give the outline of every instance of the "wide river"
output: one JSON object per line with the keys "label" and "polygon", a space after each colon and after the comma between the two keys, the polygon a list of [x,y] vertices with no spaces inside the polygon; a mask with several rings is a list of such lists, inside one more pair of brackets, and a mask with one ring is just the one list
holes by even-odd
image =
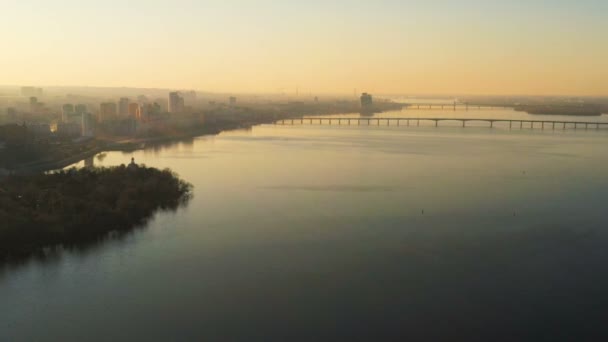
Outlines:
{"label": "wide river", "polygon": [[[147,225],[125,237],[112,239],[93,247],[19,265],[0,267],[0,341],[133,341],[376,340],[410,336],[410,340],[550,340],[563,339],[578,340],[605,331],[608,294],[608,130],[491,129],[479,123],[463,129],[447,123],[442,127],[267,125],[158,146],[131,153],[111,152],[95,157],[94,164],[106,166],[131,162],[172,169],[195,186],[194,199],[175,212],[158,212]],[[408,111],[380,114],[378,116],[440,116],[551,119],[504,110],[448,111]],[[587,120],[606,121],[606,116]]]}

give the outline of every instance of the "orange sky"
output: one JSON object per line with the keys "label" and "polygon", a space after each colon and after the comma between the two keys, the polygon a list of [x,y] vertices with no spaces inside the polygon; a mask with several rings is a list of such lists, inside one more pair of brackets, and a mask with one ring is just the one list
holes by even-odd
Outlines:
{"label": "orange sky", "polygon": [[564,1],[511,2],[507,4],[496,1],[396,1],[302,2],[250,1],[151,1],[133,0],[128,3],[112,0],[89,4],[85,1],[65,0],[52,1],[24,0],[5,5],[0,19],[0,30],[5,48],[0,55],[0,83],[16,85],[72,85],[183,88],[223,92],[264,92],[293,91],[298,85],[302,92],[325,93],[352,93],[353,89],[381,93],[531,94],[608,95],[608,6],[604,1],[582,0],[575,4]]}

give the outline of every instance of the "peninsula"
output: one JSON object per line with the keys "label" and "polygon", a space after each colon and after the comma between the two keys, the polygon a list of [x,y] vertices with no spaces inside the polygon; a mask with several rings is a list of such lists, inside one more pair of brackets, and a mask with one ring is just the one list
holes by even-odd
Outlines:
{"label": "peninsula", "polygon": [[0,180],[0,260],[32,256],[48,247],[66,247],[95,242],[111,232],[126,232],[144,223],[158,210],[173,210],[189,199],[191,192],[191,185],[182,180],[169,169],[161,170],[136,165],[133,160],[129,166],[123,165],[111,168],[91,168],[73,169],[47,174],[23,175],[12,175]]}

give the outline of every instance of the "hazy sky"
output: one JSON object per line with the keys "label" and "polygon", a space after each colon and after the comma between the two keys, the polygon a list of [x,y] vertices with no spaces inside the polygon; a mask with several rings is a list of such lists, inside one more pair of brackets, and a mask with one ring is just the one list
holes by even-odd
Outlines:
{"label": "hazy sky", "polygon": [[0,84],[122,86],[185,88],[214,91],[255,92],[295,91],[297,85],[301,92],[352,93],[353,89],[378,93],[475,93],[608,95],[608,0],[476,0],[422,0],[308,1],[224,0],[220,1],[190,0],[0,0]]}

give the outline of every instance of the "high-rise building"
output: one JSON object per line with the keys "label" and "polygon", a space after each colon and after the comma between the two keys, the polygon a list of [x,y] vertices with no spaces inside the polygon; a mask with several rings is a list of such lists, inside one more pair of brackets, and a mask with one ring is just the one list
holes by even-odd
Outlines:
{"label": "high-rise building", "polygon": [[117,111],[117,107],[116,103],[111,102],[107,102],[105,103],[101,103],[100,106],[99,120],[102,121],[111,120],[116,118],[118,113]]}
{"label": "high-rise building", "polygon": [[229,96],[229,104],[233,106],[236,105],[237,101],[237,98],[235,96],[231,96],[230,98]]}
{"label": "high-rise building", "polygon": [[136,114],[136,119],[140,121],[147,121],[148,117],[149,117],[149,113],[148,109],[150,108],[150,104],[142,104],[144,105],[140,105]]}
{"label": "high-rise building", "polygon": [[62,113],[67,114],[73,114],[75,109],[73,104],[64,104],[62,107]]}
{"label": "high-rise building", "polygon": [[30,112],[34,113],[38,111],[38,98],[33,96],[29,98],[30,110]]}
{"label": "high-rise building", "polygon": [[169,111],[168,106],[168,99],[166,98],[157,98],[152,102],[158,104],[160,108],[160,112],[167,112]]}
{"label": "high-rise building", "polygon": [[136,119],[140,121],[147,122],[157,120],[159,120],[162,112],[161,106],[157,102],[153,103],[147,103],[140,106],[139,111],[136,117]]}
{"label": "high-rise building", "polygon": [[83,113],[81,117],[82,118],[81,125],[81,136],[86,137],[93,137],[94,134],[92,125],[93,125],[92,115],[89,113]]}
{"label": "high-rise building", "polygon": [[170,113],[182,113],[184,110],[184,98],[180,96],[180,92],[171,92],[169,95],[169,103],[168,108]]}
{"label": "high-rise building", "polygon": [[363,93],[361,96],[360,101],[361,99],[361,104],[362,108],[368,108],[372,106],[373,104],[373,99],[372,95],[367,93]]}
{"label": "high-rise building", "polygon": [[77,104],[75,107],[75,114],[80,115],[87,112],[87,106],[84,104]]}
{"label": "high-rise building", "polygon": [[140,114],[140,105],[137,103],[130,103],[128,106],[128,114],[130,118],[137,119]]}
{"label": "high-rise building", "polygon": [[69,121],[71,116],[73,115],[75,110],[73,104],[64,104],[62,107],[62,122],[67,122]]}
{"label": "high-rise building", "polygon": [[148,101],[148,97],[144,95],[139,95],[137,98],[138,103],[143,104],[147,103]]}
{"label": "high-rise building", "polygon": [[129,112],[129,100],[130,99],[122,97],[124,98],[120,98],[118,108],[118,113],[121,117],[125,117],[128,116]]}

